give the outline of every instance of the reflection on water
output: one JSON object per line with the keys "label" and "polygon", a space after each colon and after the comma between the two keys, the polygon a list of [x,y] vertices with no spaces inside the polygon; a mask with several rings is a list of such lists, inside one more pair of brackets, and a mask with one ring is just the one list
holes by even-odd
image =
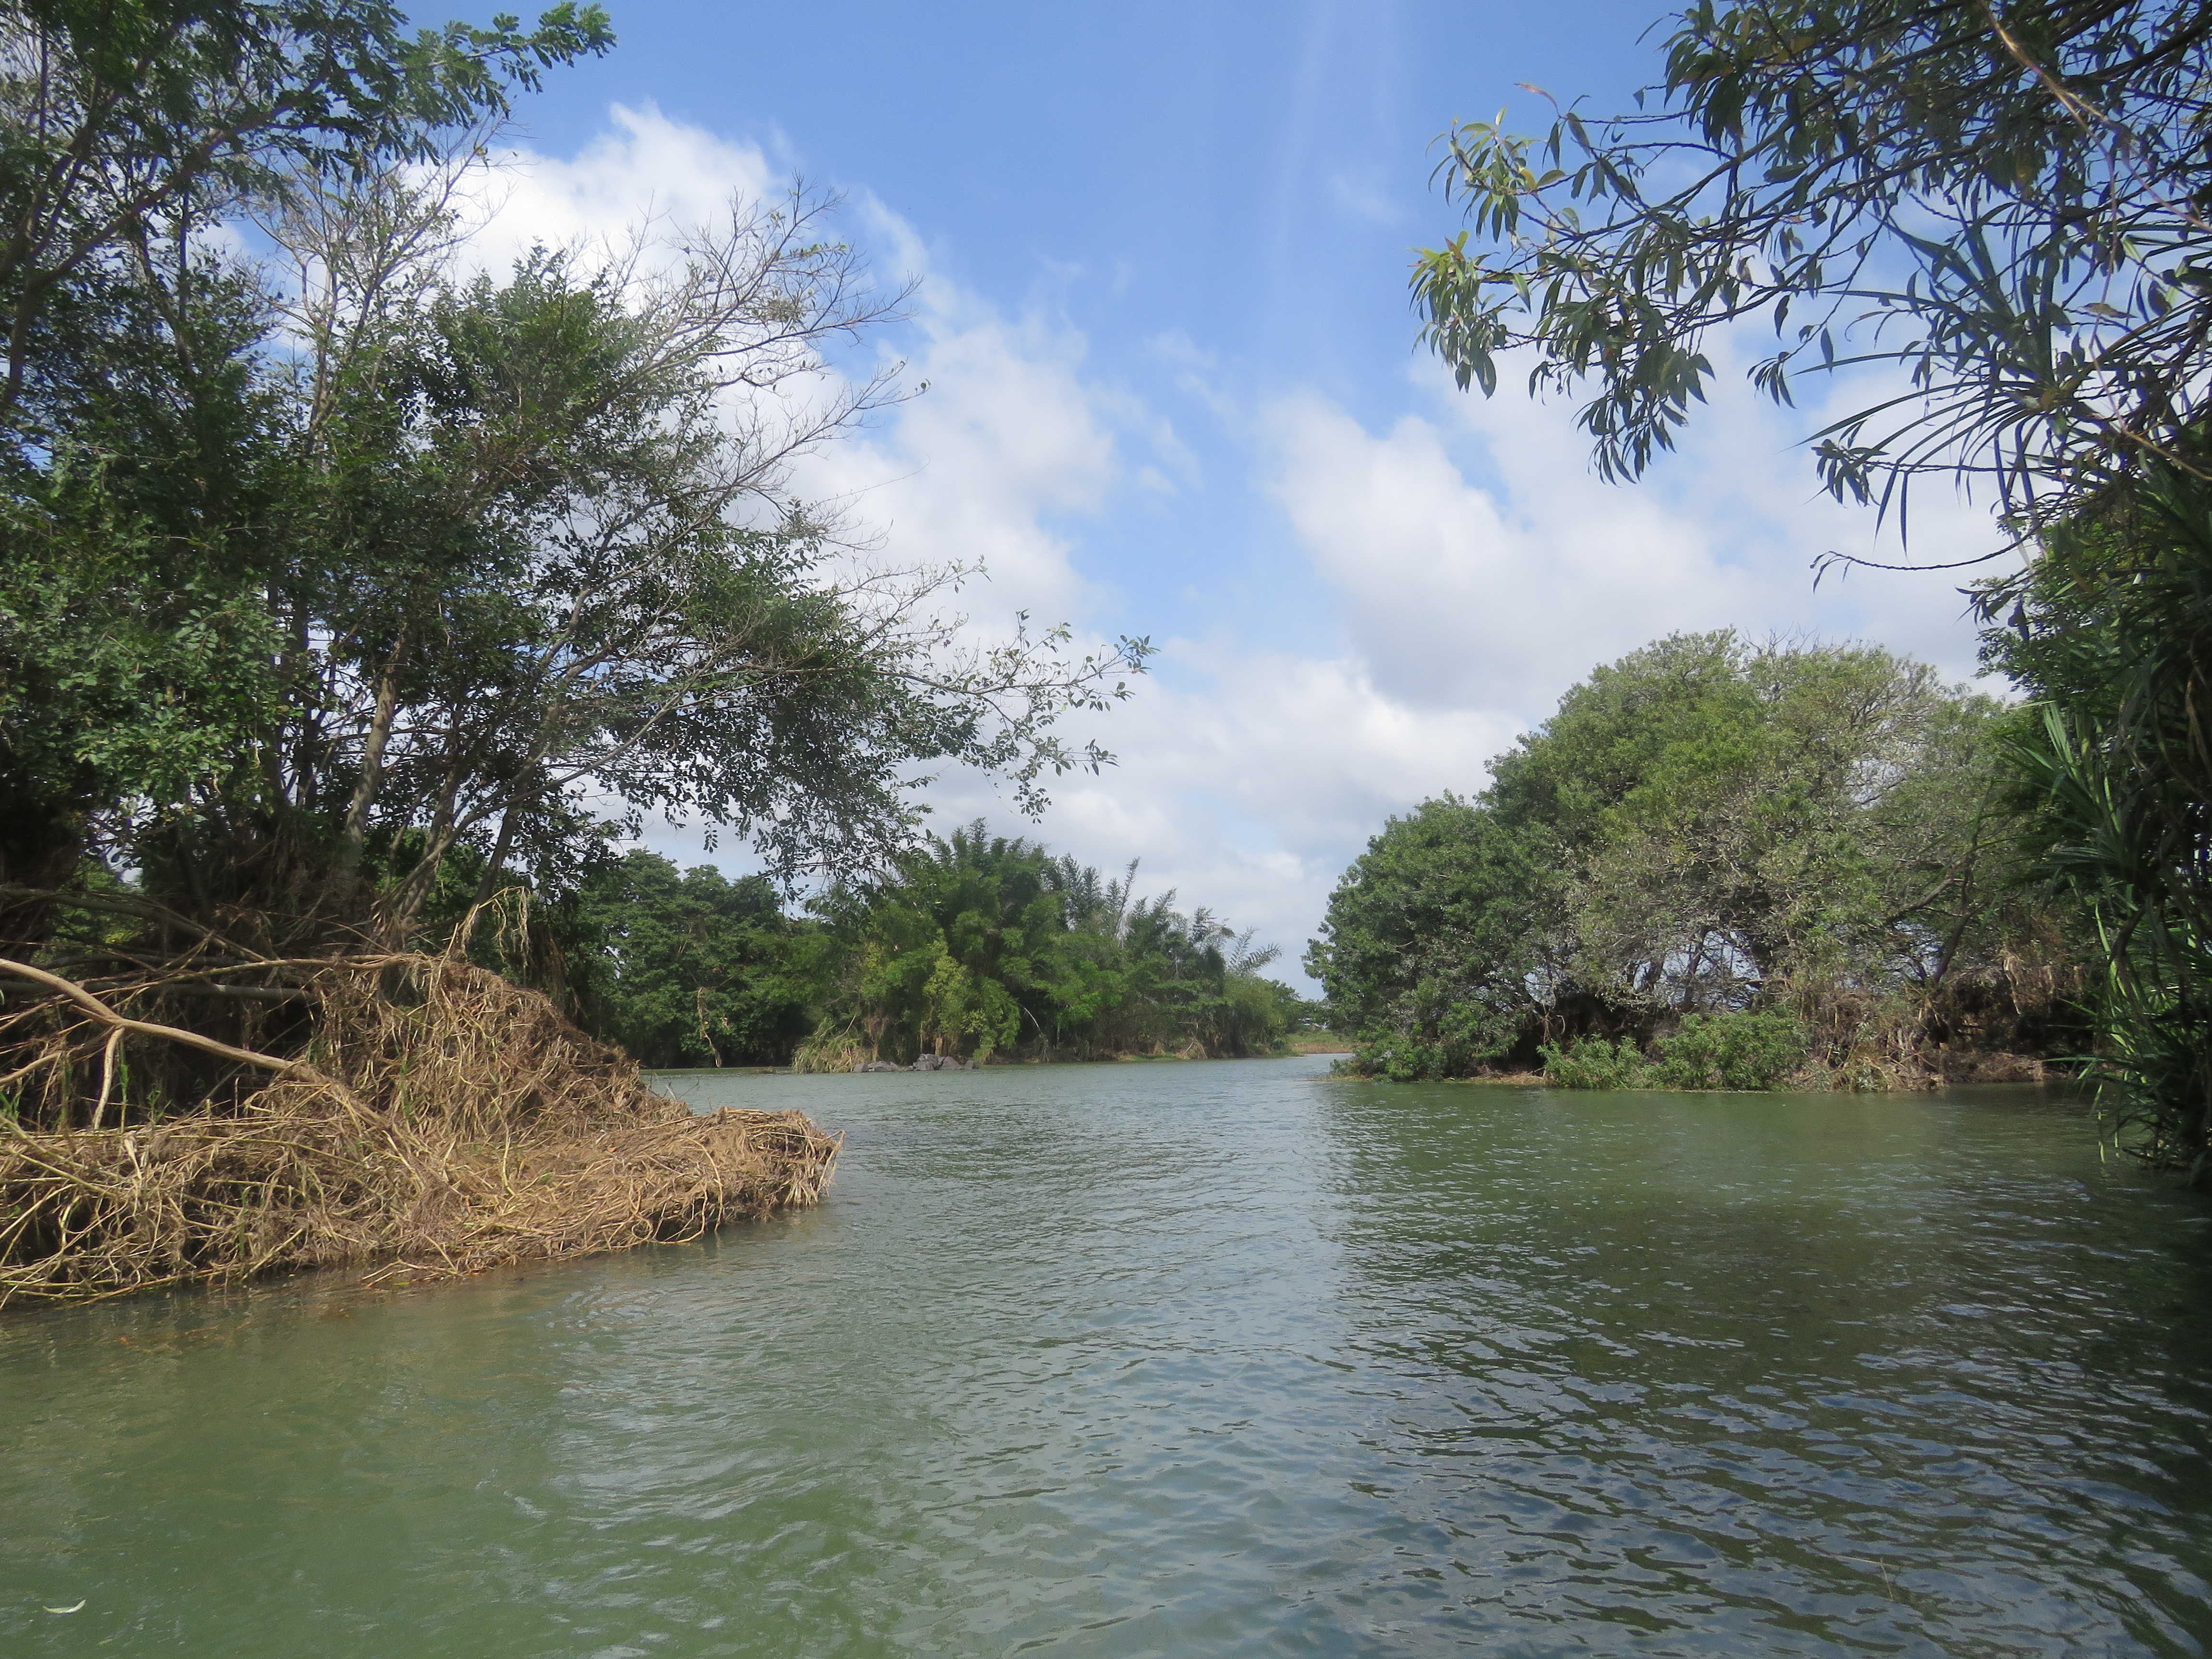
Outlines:
{"label": "reflection on water", "polygon": [[2197,1654],[2212,1637],[2212,1207],[2099,1162],[2078,1109],[2029,1091],[1972,1091],[1935,1101],[1539,1094],[1330,1082],[1318,1060],[816,1079],[684,1079],[698,1099],[799,1104],[851,1133],[833,1200],[819,1211],[691,1245],[382,1297],[301,1284],[33,1316],[0,1322],[0,1652],[255,1656],[957,1654]]}

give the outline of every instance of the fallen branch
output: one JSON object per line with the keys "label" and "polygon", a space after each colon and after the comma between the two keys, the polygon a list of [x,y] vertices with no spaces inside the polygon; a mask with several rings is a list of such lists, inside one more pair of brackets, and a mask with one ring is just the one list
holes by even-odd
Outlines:
{"label": "fallen branch", "polygon": [[181,1028],[132,1018],[115,1011],[82,985],[31,965],[0,957],[0,971],[37,983],[70,1000],[100,1022],[124,1031],[173,1042],[220,1057],[326,1089],[356,1109],[367,1112],[368,1105],[343,1084],[306,1062],[236,1047]]}

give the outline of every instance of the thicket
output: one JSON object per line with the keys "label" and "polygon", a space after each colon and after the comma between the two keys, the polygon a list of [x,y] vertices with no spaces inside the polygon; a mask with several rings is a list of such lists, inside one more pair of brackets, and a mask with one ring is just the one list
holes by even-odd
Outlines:
{"label": "thicket", "polygon": [[1943,685],[1927,667],[1869,647],[1750,644],[1723,634],[1671,636],[1601,669],[1567,693],[1552,719],[1492,763],[1492,784],[1473,799],[1444,796],[1387,825],[1337,888],[1308,963],[1358,1039],[1356,1068],[1400,1079],[1537,1068],[1584,1087],[1595,1077],[1663,1076],[1684,1086],[1767,1087],[1788,1076],[1825,1087],[1906,1087],[1987,1070],[1991,1053],[2041,1054],[2062,1038],[2078,968],[2066,911],[2031,890],[2018,828],[2005,810],[2007,734],[2019,721],[1990,699]]}
{"label": "thicket", "polygon": [[2202,1181],[2212,1175],[2212,748],[2203,711],[2212,708],[2212,486],[2173,469],[2158,468],[2135,487],[2049,534],[2040,557],[2021,577],[1985,584],[1977,598],[1984,615],[2002,621],[1984,635],[1988,662],[2012,677],[2029,698],[2008,750],[2017,781],[2011,801],[2025,826],[2039,878],[2082,915],[2094,944],[2083,1004],[2097,1037],[2092,1075],[2117,1139],[2148,1160]]}
{"label": "thicket", "polygon": [[1793,1078],[1805,1058],[1808,1033],[1798,1019],[1783,1013],[1732,1011],[1682,1015],[1677,1029],[1656,1039],[1655,1056],[1648,1059],[1632,1040],[1585,1036],[1565,1045],[1547,1042],[1538,1048],[1547,1080],[1558,1087],[1593,1090],[1648,1087],[1680,1090],[1771,1091]]}
{"label": "thicket", "polygon": [[650,852],[634,850],[583,879],[563,921],[575,1004],[580,1023],[653,1068],[785,1065],[817,1021],[830,942],[817,922],[786,915],[782,896],[772,881],[758,874],[732,879],[709,866],[679,872],[673,863]]}

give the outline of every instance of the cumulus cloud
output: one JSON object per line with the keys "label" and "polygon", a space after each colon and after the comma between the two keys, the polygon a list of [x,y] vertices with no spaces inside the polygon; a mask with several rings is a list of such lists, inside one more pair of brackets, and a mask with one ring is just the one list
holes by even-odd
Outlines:
{"label": "cumulus cloud", "polygon": [[965,589],[962,600],[979,622],[1002,629],[1015,611],[1027,611],[1048,624],[1078,617],[1090,608],[1089,585],[1078,570],[1073,540],[1057,521],[1095,514],[1125,471],[1115,432],[1099,398],[1080,378],[1085,344],[1080,335],[1037,317],[1013,320],[970,301],[941,280],[925,280],[920,341],[908,372],[928,390],[900,407],[884,428],[825,448],[800,465],[794,482],[811,496],[840,501],[872,529],[897,563],[982,565],[990,580]]}
{"label": "cumulus cloud", "polygon": [[[1927,655],[1956,675],[1972,671],[1972,642],[1954,573],[1830,574],[1816,589],[1811,562],[1830,550],[1894,559],[1898,550],[1874,534],[1873,514],[1817,497],[1805,456],[1778,440],[1778,423],[1724,393],[1707,422],[1644,485],[1605,484],[1591,473],[1587,444],[1566,410],[1509,391],[1489,403],[1423,385],[1432,414],[1407,413],[1377,434],[1311,392],[1281,398],[1265,413],[1263,477],[1317,574],[1334,591],[1345,635],[1383,693],[1419,706],[1480,706],[1536,714],[1591,666],[1672,630],[1720,628],[1875,639]],[[1985,517],[1965,507],[1922,525],[1922,538],[1948,551],[1992,544]]]}
{"label": "cumulus cloud", "polygon": [[498,272],[539,244],[550,248],[625,248],[638,231],[672,230],[726,221],[733,200],[763,201],[780,193],[787,181],[759,146],[729,142],[695,125],[672,121],[649,103],[640,109],[615,104],[608,112],[609,127],[574,157],[562,160],[520,147],[499,155],[473,194],[477,226],[468,244],[470,263]]}
{"label": "cumulus cloud", "polygon": [[1814,562],[1830,552],[1874,561],[1938,566],[1991,551],[2000,544],[1986,508],[1944,490],[1923,489],[1913,506],[1911,547],[1899,543],[1898,520],[1835,501],[1820,491],[1804,438],[1869,394],[1867,381],[1801,386],[1803,410],[1778,410],[1745,383],[1737,342],[1722,338],[1710,347],[1720,368],[1708,403],[1698,406],[1678,447],[1634,484],[1602,483],[1591,471],[1589,438],[1577,428],[1567,398],[1532,399],[1507,373],[1510,389],[1490,399],[1457,392],[1439,368],[1423,364],[1413,376],[1421,401],[1511,501],[1514,514],[1561,574],[1535,597],[1559,601],[1563,614],[1599,599],[1581,586],[1594,564],[1640,598],[1650,591],[1641,573],[1650,547],[1672,547],[1676,561],[1645,639],[1674,626],[1741,628],[1870,639],[1929,660],[1960,677],[1973,670],[1972,635],[1958,589],[1983,571],[1937,568],[1885,572],[1837,567],[1815,586]]}
{"label": "cumulus cloud", "polygon": [[[1418,707],[1517,708],[1561,676],[1668,629],[1695,625],[1724,579],[1696,526],[1587,479],[1545,475],[1533,500],[1524,484],[1504,497],[1469,483],[1436,423],[1408,414],[1380,434],[1369,433],[1343,410],[1308,392],[1276,404],[1265,418],[1270,487],[1317,574],[1334,591],[1347,640],[1382,694]],[[1516,470],[1516,484],[1536,478]]]}

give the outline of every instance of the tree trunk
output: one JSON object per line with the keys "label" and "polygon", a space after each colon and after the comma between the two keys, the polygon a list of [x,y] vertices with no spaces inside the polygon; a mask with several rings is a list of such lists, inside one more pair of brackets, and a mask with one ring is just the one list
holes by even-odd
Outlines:
{"label": "tree trunk", "polygon": [[360,774],[349,804],[339,854],[339,873],[349,879],[358,870],[369,813],[380,784],[383,758],[396,716],[398,679],[406,659],[410,641],[409,629],[403,627],[379,678],[374,712],[366,738]]}
{"label": "tree trunk", "polygon": [[501,827],[471,905],[472,910],[490,899],[510,850],[516,818],[521,808],[520,800],[511,799],[501,815]]}

